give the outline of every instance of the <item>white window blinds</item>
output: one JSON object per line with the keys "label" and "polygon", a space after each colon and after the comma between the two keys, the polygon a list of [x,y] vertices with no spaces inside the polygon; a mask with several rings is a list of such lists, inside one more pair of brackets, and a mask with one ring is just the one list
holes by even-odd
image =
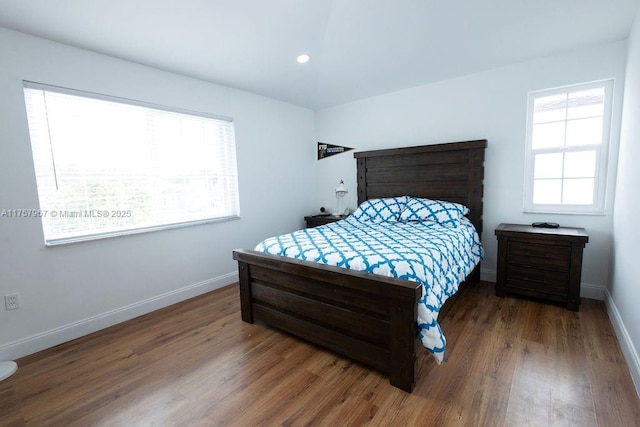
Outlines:
{"label": "white window blinds", "polygon": [[170,109],[133,101],[25,82],[24,90],[45,241],[49,245],[155,230],[170,227],[239,217],[239,200],[234,129],[232,120],[195,113]]}

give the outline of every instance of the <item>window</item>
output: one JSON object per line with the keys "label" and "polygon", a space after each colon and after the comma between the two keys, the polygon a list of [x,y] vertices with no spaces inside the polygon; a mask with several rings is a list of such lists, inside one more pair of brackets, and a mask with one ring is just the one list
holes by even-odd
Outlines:
{"label": "window", "polygon": [[24,81],[24,90],[43,229],[46,244],[51,245],[148,231],[239,217],[239,203],[234,128],[230,119],[156,106],[134,101],[32,83]]}
{"label": "window", "polygon": [[604,213],[607,157],[609,142],[613,79],[598,82],[529,93],[525,175],[525,194],[524,209],[528,212],[573,213]]}

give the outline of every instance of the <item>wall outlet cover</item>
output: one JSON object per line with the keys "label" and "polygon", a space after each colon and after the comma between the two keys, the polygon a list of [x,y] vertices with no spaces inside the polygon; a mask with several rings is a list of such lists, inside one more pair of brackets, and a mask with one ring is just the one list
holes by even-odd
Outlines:
{"label": "wall outlet cover", "polygon": [[10,295],[5,295],[5,306],[7,311],[12,310],[18,309],[20,306],[19,294],[8,294]]}

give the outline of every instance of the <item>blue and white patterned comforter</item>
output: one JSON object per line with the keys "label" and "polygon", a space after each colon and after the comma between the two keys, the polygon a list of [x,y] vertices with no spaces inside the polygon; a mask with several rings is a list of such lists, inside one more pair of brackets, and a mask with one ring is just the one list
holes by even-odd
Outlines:
{"label": "blue and white patterned comforter", "polygon": [[446,340],[437,321],[439,310],[446,300],[458,290],[458,286],[482,259],[483,251],[477,232],[471,223],[464,217],[455,227],[441,225],[434,222],[360,222],[352,217],[344,220],[314,228],[300,230],[290,234],[269,238],[257,245],[256,250],[273,254],[356,270],[418,282],[422,285],[422,296],[418,302],[418,332],[423,345],[433,354],[438,363],[442,362],[446,346]]}

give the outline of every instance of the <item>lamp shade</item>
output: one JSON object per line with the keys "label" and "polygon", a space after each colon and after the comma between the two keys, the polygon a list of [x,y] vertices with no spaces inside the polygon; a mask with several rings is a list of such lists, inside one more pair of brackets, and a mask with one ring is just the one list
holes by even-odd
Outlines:
{"label": "lamp shade", "polygon": [[336,196],[340,197],[344,197],[348,192],[348,191],[344,184],[343,180],[341,180],[339,185],[335,190]]}
{"label": "lamp shade", "polygon": [[339,185],[338,186],[335,190],[336,198],[336,209],[334,213],[332,213],[336,216],[340,216],[344,214],[344,210],[342,207],[342,200],[344,197],[348,192],[347,188],[345,187],[344,182],[345,181],[341,180]]}

